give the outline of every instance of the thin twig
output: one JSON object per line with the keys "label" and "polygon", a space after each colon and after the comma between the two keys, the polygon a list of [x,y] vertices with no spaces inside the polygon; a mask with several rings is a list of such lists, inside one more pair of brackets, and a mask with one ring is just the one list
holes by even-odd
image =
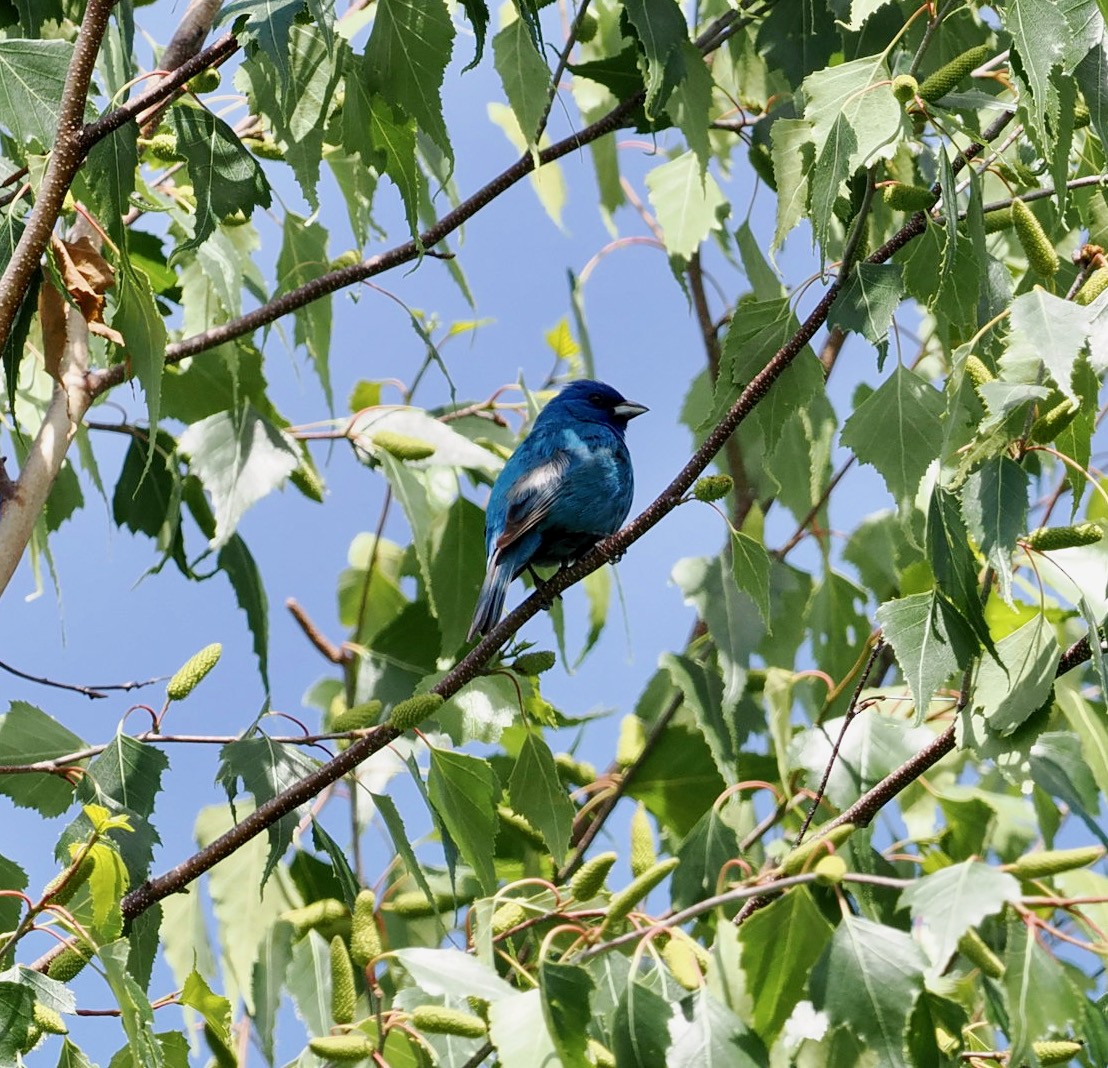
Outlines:
{"label": "thin twig", "polygon": [[834,744],[820,783],[804,820],[795,840],[795,846],[800,846],[824,797],[830,777],[848,729],[861,708],[859,704],[861,694],[867,683],[874,666],[884,646],[884,639],[879,637],[874,643],[850,701],[843,720],[839,735]]}
{"label": "thin twig", "polygon": [[317,628],[305,610],[295,598],[289,597],[285,603],[288,610],[313,646],[330,662],[339,665],[346,663],[350,658],[351,654],[347,649],[333,642]]}
{"label": "thin twig", "polygon": [[46,677],[33,675],[22,671],[0,660],[0,669],[25,680],[51,687],[79,693],[92,699],[101,699],[110,696],[106,691],[128,691],[145,687],[163,681],[168,676],[161,676],[142,681],[132,681],[124,683],[100,685],[83,685],[63,683]]}

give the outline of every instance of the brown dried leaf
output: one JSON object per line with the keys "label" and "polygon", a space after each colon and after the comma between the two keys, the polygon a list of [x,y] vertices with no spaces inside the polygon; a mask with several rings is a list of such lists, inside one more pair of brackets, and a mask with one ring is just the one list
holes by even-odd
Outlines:
{"label": "brown dried leaf", "polygon": [[60,365],[66,348],[68,305],[52,284],[44,284],[39,287],[38,304],[43,341],[44,361],[45,369],[52,378],[59,381],[60,373]]}
{"label": "brown dried leaf", "polygon": [[102,314],[104,302],[103,293],[114,284],[114,270],[101,255],[89,237],[81,237],[71,243],[54,237],[51,242],[51,248],[64,285],[88,323],[103,322]]}

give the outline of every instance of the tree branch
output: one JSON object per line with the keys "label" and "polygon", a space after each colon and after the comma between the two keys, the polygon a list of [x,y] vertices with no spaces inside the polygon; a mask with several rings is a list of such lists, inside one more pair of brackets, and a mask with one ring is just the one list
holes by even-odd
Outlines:
{"label": "tree branch", "polygon": [[110,12],[117,0],[88,0],[63,88],[59,109],[57,133],[46,170],[26,226],[0,279],[0,350],[7,344],[16,316],[38,266],[71,184],[87,150],[82,143],[83,118],[93,69],[105,33]]}

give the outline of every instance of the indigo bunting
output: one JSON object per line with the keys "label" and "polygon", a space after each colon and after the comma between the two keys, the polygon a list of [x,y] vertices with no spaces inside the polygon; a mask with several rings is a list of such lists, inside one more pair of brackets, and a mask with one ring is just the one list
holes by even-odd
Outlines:
{"label": "indigo bunting", "polygon": [[633,472],[624,436],[628,421],[649,409],[630,401],[610,386],[596,381],[580,380],[567,385],[539,414],[531,431],[505,464],[491,491],[486,514],[487,570],[468,637],[486,634],[501,618],[508,585],[526,568],[564,564],[579,557],[599,541],[619,529],[629,511],[633,495]]}

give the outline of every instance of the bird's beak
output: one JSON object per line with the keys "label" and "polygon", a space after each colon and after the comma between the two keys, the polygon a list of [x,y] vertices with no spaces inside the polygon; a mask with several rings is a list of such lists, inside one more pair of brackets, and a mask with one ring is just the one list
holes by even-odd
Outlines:
{"label": "bird's beak", "polygon": [[650,410],[646,406],[630,401],[624,400],[612,409],[614,416],[628,421]]}

